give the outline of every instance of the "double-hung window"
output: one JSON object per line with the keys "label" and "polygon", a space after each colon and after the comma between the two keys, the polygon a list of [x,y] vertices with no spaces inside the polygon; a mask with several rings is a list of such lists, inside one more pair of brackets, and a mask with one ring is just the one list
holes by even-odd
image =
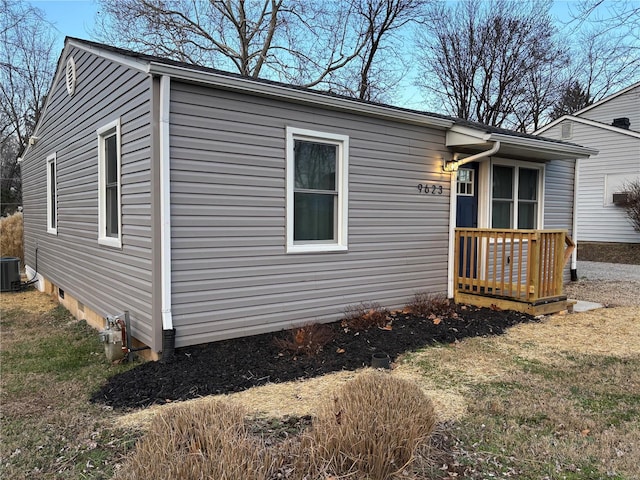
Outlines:
{"label": "double-hung window", "polygon": [[120,171],[121,167],[120,136],[120,122],[117,120],[104,126],[97,130],[98,140],[98,156],[99,190],[98,194],[99,202],[99,218],[98,225],[99,229],[98,240],[100,244],[121,248],[121,192]]}
{"label": "double-hung window", "polygon": [[57,158],[55,152],[47,157],[46,161],[47,163],[47,232],[53,234],[57,234]]}
{"label": "double-hung window", "polygon": [[539,204],[541,184],[542,169],[538,167],[530,167],[516,164],[512,165],[506,165],[492,164],[492,182],[491,227],[501,229],[536,229],[539,225]]}
{"label": "double-hung window", "polygon": [[348,136],[288,127],[286,132],[287,140],[287,252],[314,252],[347,250],[348,205],[347,201],[348,169]]}

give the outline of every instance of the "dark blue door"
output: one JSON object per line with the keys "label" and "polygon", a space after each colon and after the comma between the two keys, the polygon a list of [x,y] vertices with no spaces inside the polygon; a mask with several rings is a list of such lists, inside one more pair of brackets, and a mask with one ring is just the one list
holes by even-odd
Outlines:
{"label": "dark blue door", "polygon": [[476,228],[478,215],[478,162],[474,162],[465,165],[458,170],[457,194],[456,221],[456,227],[467,228]]}
{"label": "dark blue door", "polygon": [[[477,228],[478,222],[478,169],[479,165],[476,161],[461,167],[458,171],[457,192],[456,201],[456,227],[465,228]],[[472,245],[471,237],[466,239],[462,238],[460,248],[459,271],[459,275],[463,277],[463,272],[466,271],[464,276],[469,277],[473,271],[473,277],[476,278],[477,272],[477,245]],[[471,265],[471,259],[472,255],[474,259],[473,270]],[[463,263],[466,263],[465,269],[463,271]],[[466,262],[463,260],[466,255]],[[471,252],[473,247],[473,255]]]}

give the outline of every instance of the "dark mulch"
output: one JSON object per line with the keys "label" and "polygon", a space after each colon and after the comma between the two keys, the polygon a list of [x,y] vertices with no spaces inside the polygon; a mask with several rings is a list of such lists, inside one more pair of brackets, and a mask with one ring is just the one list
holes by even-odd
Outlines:
{"label": "dark mulch", "polygon": [[336,337],[315,356],[295,355],[282,352],[274,343],[274,338],[285,338],[289,332],[272,333],[229,340],[198,346],[176,349],[172,362],[148,362],[110,378],[106,384],[92,396],[92,401],[106,404],[120,409],[135,408],[215,394],[237,392],[270,382],[276,383],[317,376],[340,370],[353,370],[370,365],[372,353],[387,353],[392,360],[402,353],[437,343],[448,344],[467,337],[503,334],[506,328],[520,323],[535,321],[534,317],[521,313],[458,305],[454,307],[456,313],[437,320],[409,315],[400,312],[392,313],[392,330],[385,330],[375,327],[360,333],[346,332],[339,322],[329,325]]}
{"label": "dark mulch", "polygon": [[578,260],[612,263],[631,264],[640,265],[640,243],[609,243],[587,242],[579,242],[578,249]]}

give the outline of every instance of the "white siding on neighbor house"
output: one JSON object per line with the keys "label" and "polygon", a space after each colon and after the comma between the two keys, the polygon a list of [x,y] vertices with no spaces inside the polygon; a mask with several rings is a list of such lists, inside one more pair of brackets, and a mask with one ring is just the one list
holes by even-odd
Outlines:
{"label": "white siding on neighbor house", "polygon": [[[607,179],[610,185],[640,177],[640,139],[605,129],[574,122],[571,142],[598,149],[600,153],[587,159],[581,159],[578,183],[578,229],[577,240],[582,241],[639,243],[640,233],[635,232],[627,218],[623,208],[611,203],[611,191],[607,191]],[[560,138],[561,123],[542,133],[551,138]]]}
{"label": "white siding on neighbor house", "polygon": [[630,129],[640,133],[640,85],[620,95],[590,109],[579,115],[579,117],[611,125],[615,118],[629,118],[630,122]]}
{"label": "white siding on neighbor house", "polygon": [[[392,122],[175,82],[171,94],[172,313],[177,334],[176,345],[181,346],[288,328],[295,324],[337,320],[347,306],[370,300],[391,308],[403,305],[418,291],[446,292],[449,215],[449,175],[440,173],[445,152],[443,131]],[[289,126],[350,136],[348,252],[285,254],[285,130]],[[425,195],[417,190],[420,183],[443,185],[442,195]]]}
{"label": "white siding on neighbor house", "polygon": [[[77,85],[73,96],[68,96],[64,75],[52,87],[49,104],[37,134],[39,139],[27,154],[22,166],[24,185],[25,261],[32,268],[36,268],[36,248],[38,272],[57,286],[101,315],[114,314],[130,310],[134,336],[151,345],[152,329],[151,306],[152,286],[151,263],[150,157],[151,114],[150,77],[79,49],[71,49],[77,72]],[[118,118],[121,123],[121,153],[122,249],[98,245],[98,144],[96,129]],[[47,233],[46,214],[46,157],[55,152],[57,160],[58,214],[57,236]],[[61,58],[62,66],[66,64],[67,58]]]}

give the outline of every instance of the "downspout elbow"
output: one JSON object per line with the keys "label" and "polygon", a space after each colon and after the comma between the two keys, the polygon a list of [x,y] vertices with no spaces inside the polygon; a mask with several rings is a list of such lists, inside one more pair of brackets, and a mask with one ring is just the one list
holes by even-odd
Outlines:
{"label": "downspout elbow", "polygon": [[446,162],[443,166],[443,170],[449,172],[457,171],[459,167],[464,165],[495,154],[500,149],[501,143],[500,141],[494,141],[493,146],[489,150],[478,153],[465,158],[461,160],[454,160]]}

